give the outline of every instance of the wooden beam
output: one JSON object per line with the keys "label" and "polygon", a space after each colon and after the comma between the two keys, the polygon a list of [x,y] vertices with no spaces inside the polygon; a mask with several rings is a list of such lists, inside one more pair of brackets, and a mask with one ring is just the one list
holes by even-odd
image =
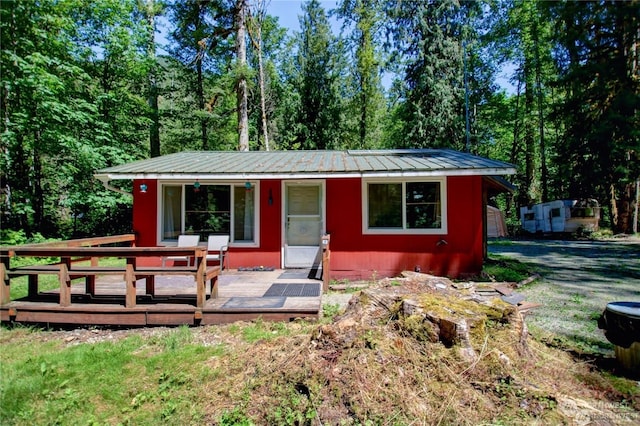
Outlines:
{"label": "wooden beam", "polygon": [[59,272],[60,294],[60,306],[65,307],[71,305],[71,279],[69,275],[67,266],[64,262],[59,265]]}
{"label": "wooden beam", "polygon": [[[10,301],[10,280],[9,276],[7,272],[7,265],[5,265],[5,259],[3,258],[0,264],[0,274],[2,277],[2,283],[0,286],[0,304],[8,304]],[[8,258],[6,260],[8,263]]]}
{"label": "wooden beam", "polygon": [[127,264],[126,266],[125,279],[126,285],[126,289],[125,308],[131,308],[136,306],[136,278],[133,266],[132,264]]}

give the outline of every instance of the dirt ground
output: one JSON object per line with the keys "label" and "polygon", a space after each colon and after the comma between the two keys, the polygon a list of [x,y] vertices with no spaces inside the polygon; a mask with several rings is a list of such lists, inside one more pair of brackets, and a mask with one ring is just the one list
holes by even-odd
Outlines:
{"label": "dirt ground", "polygon": [[597,320],[609,303],[616,301],[640,301],[640,238],[627,238],[602,241],[524,240],[497,240],[489,243],[489,254],[507,256],[529,264],[543,277],[518,291],[526,296],[526,300],[543,305],[528,313],[526,320],[531,330],[544,333],[549,332],[560,345],[567,342],[573,347],[577,347],[586,351],[607,354],[612,352],[602,330],[598,329]]}

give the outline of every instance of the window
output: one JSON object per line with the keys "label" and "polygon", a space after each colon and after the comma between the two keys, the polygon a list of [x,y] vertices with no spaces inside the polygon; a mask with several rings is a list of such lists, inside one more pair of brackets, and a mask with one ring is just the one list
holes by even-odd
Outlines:
{"label": "window", "polygon": [[255,237],[256,219],[256,185],[251,183],[231,184],[166,184],[162,185],[162,196],[161,241],[175,241],[180,234],[195,234],[200,235],[201,241],[205,241],[209,235],[230,235],[231,241],[235,243],[256,245]]}
{"label": "window", "polygon": [[409,234],[432,233],[446,233],[446,212],[443,194],[445,193],[445,181],[443,180],[386,182],[380,181],[363,181],[363,204],[366,210],[364,228],[364,233],[404,233]]}

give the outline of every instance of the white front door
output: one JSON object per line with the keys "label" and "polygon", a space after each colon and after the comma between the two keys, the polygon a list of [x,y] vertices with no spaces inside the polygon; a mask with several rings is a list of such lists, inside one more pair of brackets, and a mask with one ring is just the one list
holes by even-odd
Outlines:
{"label": "white front door", "polygon": [[320,254],[321,237],[324,229],[323,214],[323,185],[319,182],[312,182],[308,183],[285,183],[285,195],[284,218],[285,223],[284,240],[284,268],[306,268],[317,265]]}

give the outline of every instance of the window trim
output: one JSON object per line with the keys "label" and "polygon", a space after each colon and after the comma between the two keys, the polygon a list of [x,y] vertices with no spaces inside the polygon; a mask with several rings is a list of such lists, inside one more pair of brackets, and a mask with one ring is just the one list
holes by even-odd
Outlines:
{"label": "window trim", "polygon": [[[362,185],[362,233],[368,235],[446,235],[448,232],[447,207],[447,200],[448,196],[447,192],[446,177],[400,178],[388,178],[365,178],[361,179]],[[407,228],[406,205],[406,184],[413,182],[435,182],[440,184],[441,224],[440,228]],[[369,213],[369,196],[368,191],[370,183],[379,184],[396,184],[400,183],[402,186],[402,228],[370,228],[368,223]]]}
{"label": "window trim", "polygon": [[[208,180],[197,180],[202,185],[221,185],[230,186],[230,204],[231,208],[230,215],[230,238],[229,247],[260,247],[260,181],[256,180],[232,180],[228,181]],[[254,189],[254,241],[250,242],[234,242],[234,204],[235,204],[233,187],[238,186],[245,186],[246,182],[250,182]],[[180,226],[182,234],[184,232],[185,220],[186,186],[193,185],[193,181],[175,180],[159,180],[157,186],[157,201],[156,205],[157,211],[157,224],[156,228],[158,245],[171,246],[177,244],[177,241],[163,239],[163,214],[164,210],[163,201],[163,191],[165,186],[182,186],[181,201],[181,222]],[[208,241],[200,241],[200,245],[206,245]]]}

